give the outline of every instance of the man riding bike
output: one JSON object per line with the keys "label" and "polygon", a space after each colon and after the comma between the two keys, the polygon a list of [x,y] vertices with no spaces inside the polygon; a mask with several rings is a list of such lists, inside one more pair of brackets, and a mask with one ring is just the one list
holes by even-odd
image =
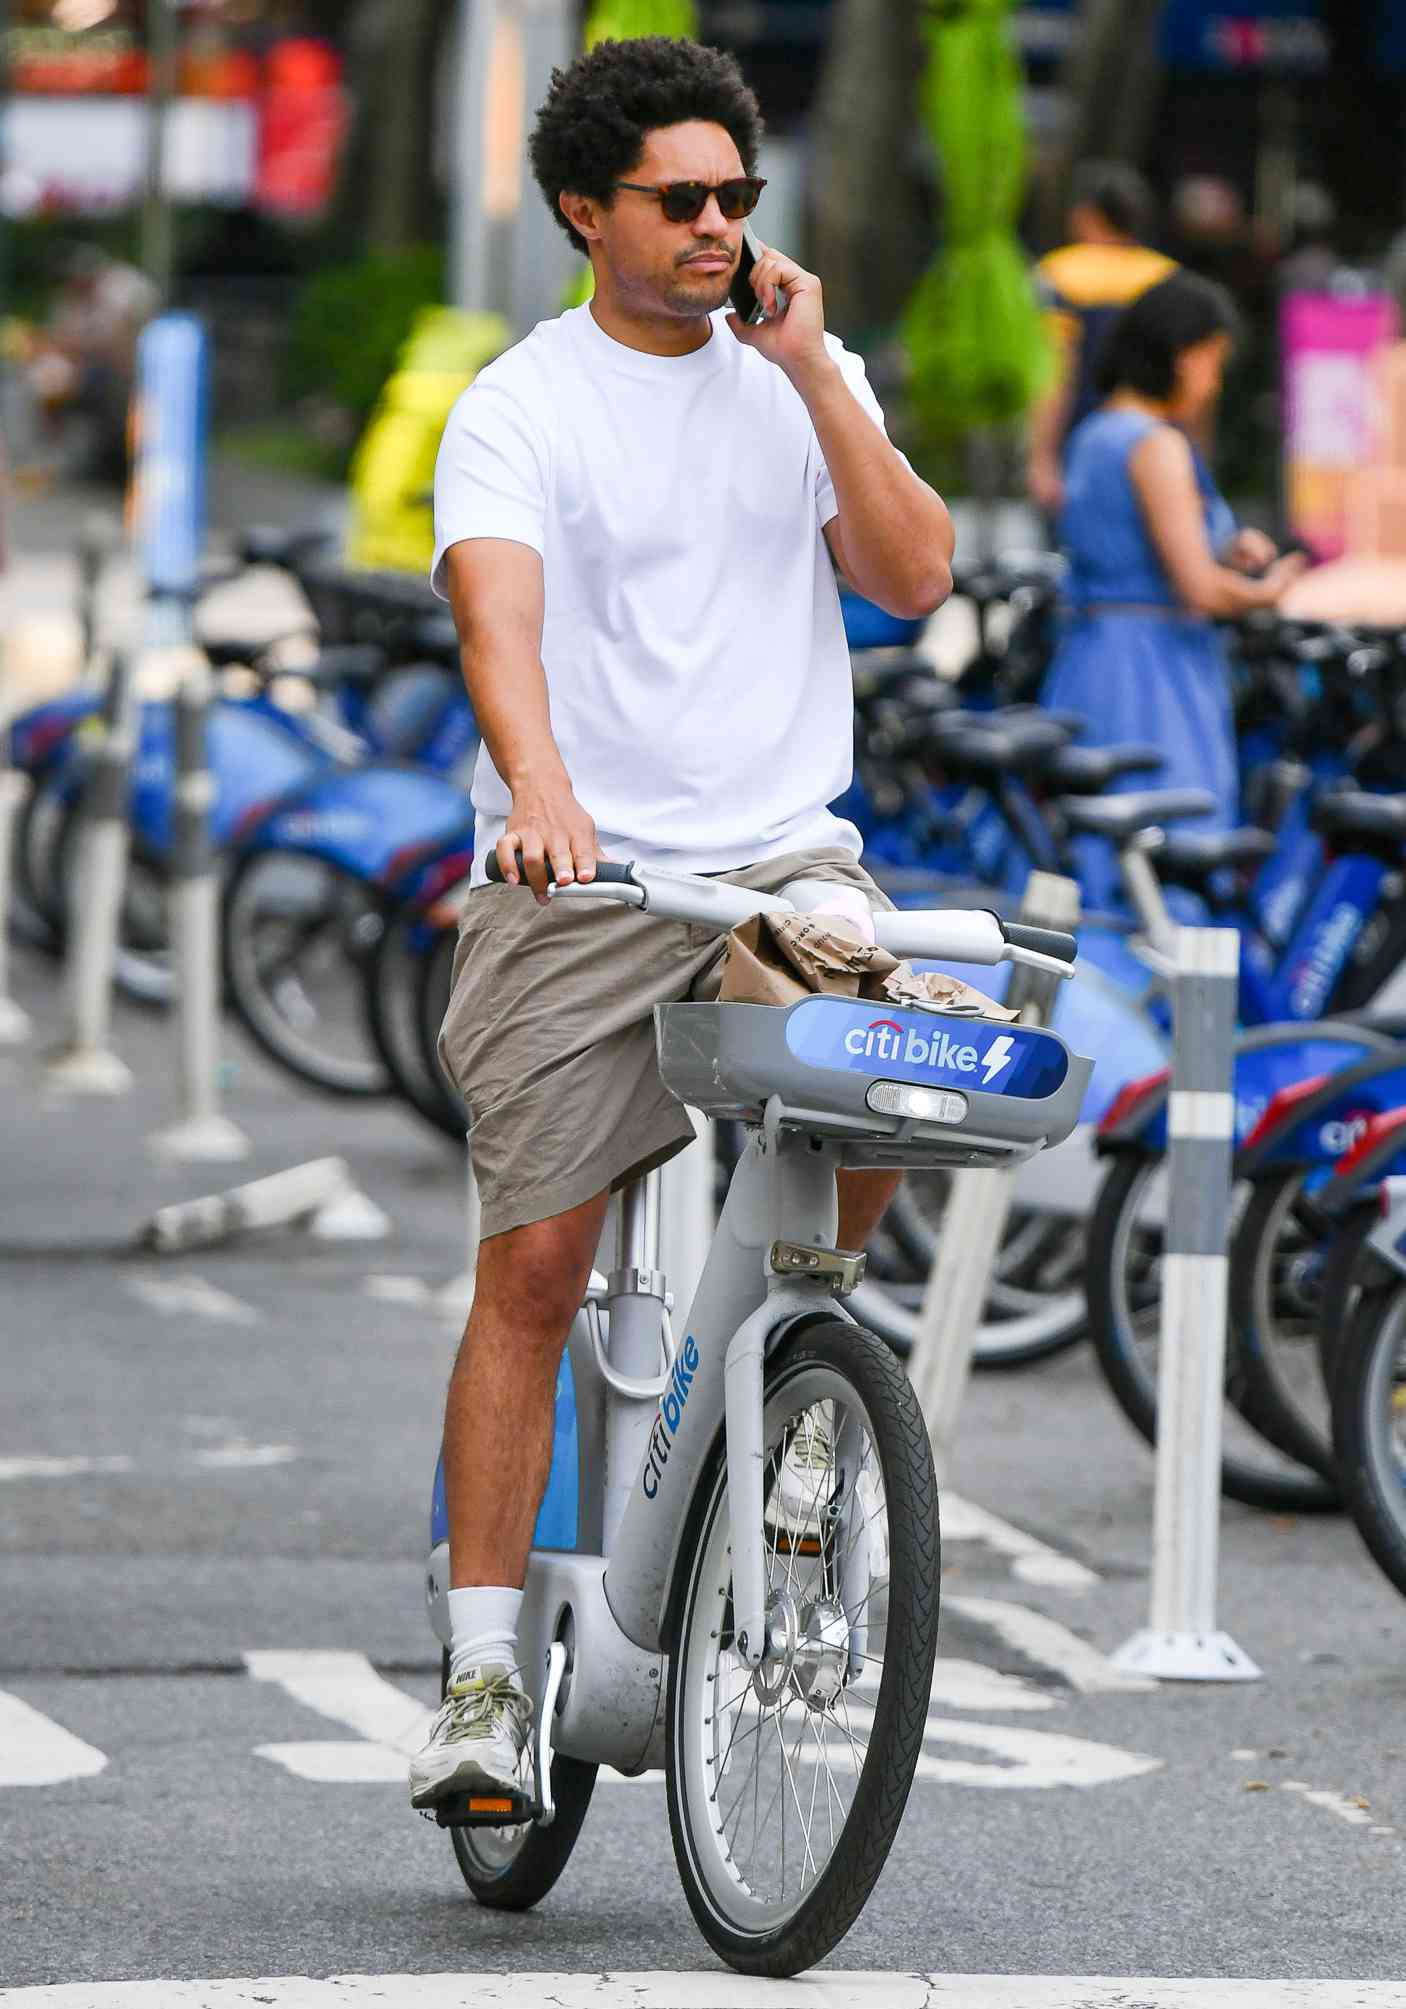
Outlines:
{"label": "man riding bike", "polygon": [[[688,1115],[662,1085],[655,1058],[652,1007],[698,994],[719,960],[716,939],[628,910],[547,909],[547,880],[590,882],[598,858],[631,858],[774,892],[801,876],[835,883],[837,908],[887,905],[859,863],[860,834],[826,807],[850,782],[853,690],[834,570],[895,616],[925,617],[950,593],[953,534],[946,507],[889,442],[863,364],[825,331],[820,280],[765,246],[751,276],[766,322],[747,326],[725,311],[747,217],[759,197],[760,108],[731,57],[682,39],[603,42],[554,78],[530,142],[538,186],[595,275],[594,301],[545,323],[480,374],[449,418],[436,471],[434,585],[452,604],[483,746],[474,780],[477,886],[468,899],[440,1048],[471,1109],[482,1224],[474,1303],[448,1392],[443,1448],[451,1550],[451,1672],[445,1702],[409,1773],[413,1804],[426,1808],[455,1793],[518,1786],[530,1710],[515,1666],[517,1616],[535,1519],[550,1467],[554,1387],[565,1339],[588,1282],[610,1192],[693,1141]],[[896,1174],[841,1174],[840,1244],[862,1249],[891,1195]],[[484,861],[495,848],[507,885],[484,884]]]}

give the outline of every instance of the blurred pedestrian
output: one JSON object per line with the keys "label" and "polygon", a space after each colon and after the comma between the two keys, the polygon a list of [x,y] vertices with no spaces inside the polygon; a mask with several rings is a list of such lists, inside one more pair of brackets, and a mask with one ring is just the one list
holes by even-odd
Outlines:
{"label": "blurred pedestrian", "polygon": [[139,269],[85,243],[70,250],[64,259],[61,282],[48,321],[29,336],[26,380],[57,447],[59,474],[120,482],[125,479],[127,414],[134,381],[138,337],[159,306],[157,290]]}
{"label": "blurred pedestrian", "polygon": [[1122,308],[1175,269],[1172,261],[1143,242],[1151,227],[1152,197],[1138,171],[1121,163],[1089,162],[1076,171],[1069,222],[1071,242],[1040,260],[1035,276],[1057,358],[1056,380],[1032,413],[1027,473],[1029,499],[1048,517],[1055,517],[1064,498],[1064,450],[1070,435],[1095,406],[1094,370],[1100,339]]}
{"label": "blurred pedestrian", "polygon": [[[1236,309],[1221,287],[1178,271],[1146,292],[1112,325],[1101,349],[1094,385],[1102,403],[1070,438],[1060,529],[1070,562],[1067,585],[1068,623],[1043,689],[1044,704],[1083,715],[1090,744],[1135,740],[1156,745],[1164,754],[1161,772],[1128,785],[1195,787],[1210,790],[1217,806],[1199,828],[1232,828],[1239,818],[1239,783],[1226,651],[1215,622],[1274,605],[1305,566],[1302,555],[1281,556],[1264,532],[1238,528],[1193,438],[1212,421],[1238,328]],[[1116,864],[1106,844],[1081,839],[1080,867],[1088,906],[1121,905]]]}

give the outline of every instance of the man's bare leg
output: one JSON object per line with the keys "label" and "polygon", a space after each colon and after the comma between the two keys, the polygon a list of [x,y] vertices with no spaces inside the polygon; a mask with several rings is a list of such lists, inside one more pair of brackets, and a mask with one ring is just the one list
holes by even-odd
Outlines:
{"label": "man's bare leg", "polygon": [[862,1251],[881,1220],[900,1184],[903,1176],[900,1171],[842,1171],[838,1176],[839,1208],[839,1229],[838,1246],[849,1251]]}
{"label": "man's bare leg", "polygon": [[[568,1213],[490,1238],[480,1248],[473,1306],[449,1387],[444,1432],[445,1481],[449,1520],[452,1588],[522,1585],[533,1528],[550,1470],[554,1392],[562,1348],[585,1291],[603,1223],[608,1196],[603,1195]],[[839,1179],[841,1247],[862,1250],[900,1183],[900,1172],[842,1172]]]}
{"label": "man's bare leg", "polygon": [[555,1386],[563,1347],[585,1292],[603,1224],[608,1196],[603,1194],[567,1213],[489,1238],[480,1246],[473,1304],[449,1386],[444,1429],[444,1458],[452,1588],[523,1585],[533,1529],[550,1470]]}

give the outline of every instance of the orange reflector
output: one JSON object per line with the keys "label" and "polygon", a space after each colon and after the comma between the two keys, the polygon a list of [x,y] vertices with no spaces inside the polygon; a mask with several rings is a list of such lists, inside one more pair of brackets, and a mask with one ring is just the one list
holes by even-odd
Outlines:
{"label": "orange reflector", "polygon": [[793,1540],[783,1533],[779,1533],[777,1540],[777,1553],[813,1557],[819,1556],[822,1552],[822,1545],[819,1537],[809,1536]]}
{"label": "orange reflector", "polygon": [[468,1803],[470,1813],[510,1814],[513,1810],[513,1802],[506,1798],[496,1798],[492,1799],[471,1797]]}

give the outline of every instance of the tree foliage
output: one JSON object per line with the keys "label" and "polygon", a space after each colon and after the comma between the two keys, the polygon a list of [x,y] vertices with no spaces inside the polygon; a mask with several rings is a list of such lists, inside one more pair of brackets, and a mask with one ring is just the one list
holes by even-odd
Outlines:
{"label": "tree foliage", "polygon": [[1008,32],[1009,0],[941,0],[929,9],[924,28],[929,60],[921,91],[922,112],[939,155],[943,195],[943,244],[913,297],[905,322],[915,412],[927,433],[938,438],[1011,422],[1024,414],[1046,380],[1050,359],[1023,250],[1016,235],[1027,173],[1022,74]]}
{"label": "tree foliage", "polygon": [[585,46],[588,50],[603,40],[621,40],[654,35],[695,38],[698,32],[698,14],[695,0],[595,0],[586,24]]}

